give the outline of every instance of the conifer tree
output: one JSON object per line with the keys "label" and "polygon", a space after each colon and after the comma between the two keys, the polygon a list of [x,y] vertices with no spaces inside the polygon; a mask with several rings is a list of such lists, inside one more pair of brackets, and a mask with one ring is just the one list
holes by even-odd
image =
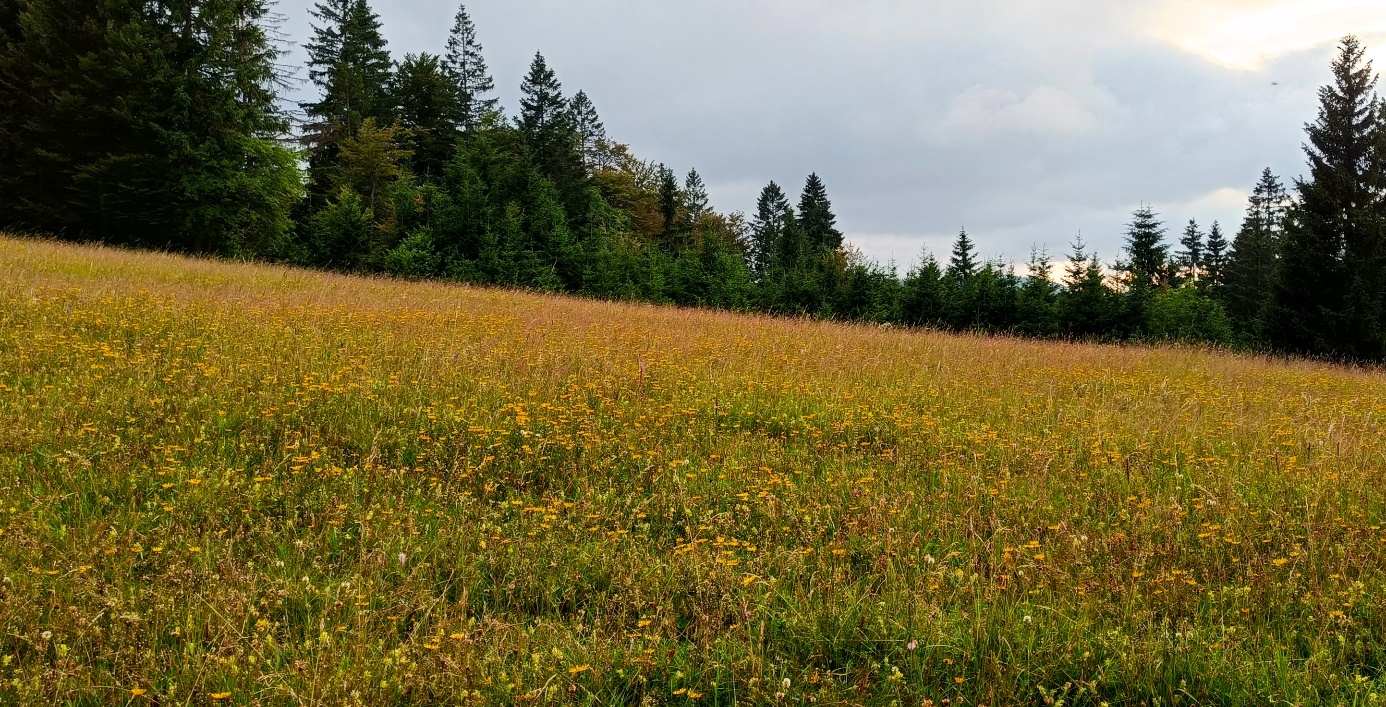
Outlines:
{"label": "conifer tree", "polygon": [[536,54],[529,71],[522,85],[521,114],[516,120],[517,126],[542,163],[545,155],[572,138],[571,113],[556,74],[548,65],[542,54]]}
{"label": "conifer tree", "polygon": [[902,316],[906,324],[913,326],[935,326],[943,323],[946,315],[945,291],[943,284],[944,274],[936,258],[925,250],[918,265],[909,271],[902,286],[901,303]]}
{"label": "conifer tree", "polygon": [[1125,273],[1127,285],[1133,289],[1145,289],[1166,284],[1169,279],[1169,247],[1164,241],[1166,233],[1165,227],[1151,207],[1143,206],[1134,212],[1125,237],[1125,260],[1120,267]]}
{"label": "conifer tree", "polygon": [[583,91],[579,91],[572,99],[569,107],[572,123],[576,132],[585,165],[589,170],[594,167],[603,144],[607,138],[605,127],[588,95]]}
{"label": "conifer tree", "polygon": [[1343,39],[1338,56],[1333,64],[1333,84],[1321,88],[1318,120],[1307,126],[1308,142],[1305,147],[1310,167],[1309,179],[1296,182],[1298,198],[1287,219],[1278,284],[1275,291],[1274,340],[1284,348],[1311,353],[1377,358],[1386,352],[1386,324],[1383,319],[1383,298],[1386,294],[1386,253],[1383,244],[1383,190],[1386,186],[1386,146],[1381,103],[1375,94],[1376,76],[1360,42],[1354,36]]}
{"label": "conifer tree", "polygon": [[1181,276],[1190,281],[1197,281],[1201,278],[1204,267],[1205,251],[1205,245],[1204,236],[1196,220],[1191,219],[1185,229],[1180,240],[1181,249],[1177,254]]}
{"label": "conifer tree", "polygon": [[1200,284],[1210,291],[1216,292],[1224,285],[1229,245],[1219,223],[1215,221],[1210,228],[1205,248],[1203,268],[1204,272]]}
{"label": "conifer tree", "polygon": [[413,154],[412,166],[415,174],[425,179],[440,177],[446,164],[452,159],[462,121],[462,114],[454,86],[438,57],[424,53],[419,55],[409,54],[401,63],[392,82],[393,101],[399,106],[399,124],[404,130],[403,136]]}
{"label": "conifer tree", "polygon": [[1064,334],[1078,338],[1111,337],[1113,333],[1114,311],[1113,293],[1107,284],[1101,263],[1096,252],[1086,253],[1086,245],[1080,236],[1073,245],[1065,275],[1063,291],[1060,296],[1058,305],[1061,329]]}
{"label": "conifer tree", "polygon": [[398,129],[393,126],[376,126],[374,118],[366,118],[354,137],[343,142],[340,148],[340,168],[336,173],[336,187],[356,192],[363,200],[364,208],[375,216],[375,221],[386,230],[393,230],[393,209],[385,196],[389,188],[402,174],[401,164],[410,156],[409,151],[397,147]]}
{"label": "conifer tree", "polygon": [[978,267],[975,251],[975,246],[964,228],[955,241],[946,274],[949,279],[959,285],[965,285],[977,273]]}
{"label": "conifer tree", "polygon": [[1247,212],[1230,251],[1223,276],[1222,300],[1234,327],[1244,335],[1259,336],[1264,334],[1277,280],[1285,211],[1286,194],[1278,179],[1267,169],[1263,173],[1249,200]]}
{"label": "conifer tree", "polygon": [[371,9],[367,0],[320,0],[311,13],[316,22],[313,26],[314,37],[307,45],[309,77],[321,93],[318,100],[300,105],[310,119],[305,140],[314,156],[326,152],[329,160],[334,145],[353,136],[366,119],[374,119],[379,126],[394,121],[394,108],[389,87],[393,65],[382,34],[379,18]]}
{"label": "conifer tree", "polygon": [[268,36],[269,11],[265,0],[166,0],[153,12],[140,3],[46,0],[4,5],[0,26],[0,224],[59,234],[67,238],[231,254],[264,254],[276,249],[289,228],[288,211],[299,189],[293,155],[274,142],[288,127],[276,104],[281,78],[275,64],[278,54]]}
{"label": "conifer tree", "polygon": [[753,270],[757,276],[763,276],[775,263],[777,254],[781,249],[781,242],[785,233],[786,217],[791,211],[787,197],[779,186],[772,181],[762,191],[758,199],[756,215],[751,224],[751,258]]}
{"label": "conifer tree", "polygon": [[579,143],[569,104],[563,94],[562,86],[542,55],[537,53],[522,86],[521,111],[516,123],[541,174],[557,188],[562,203],[570,216],[580,216],[584,205],[587,174],[579,148]]}
{"label": "conifer tree", "polygon": [[664,165],[660,165],[658,172],[658,188],[659,208],[663,221],[663,233],[666,239],[670,239],[678,224],[678,218],[682,197],[679,190],[679,185],[673,170]]}
{"label": "conifer tree", "polygon": [[836,217],[833,213],[825,185],[815,172],[808,177],[799,205],[798,218],[806,239],[808,247],[815,250],[825,250],[834,251],[840,249],[843,243],[843,235],[836,227]]}
{"label": "conifer tree", "polygon": [[475,27],[464,5],[459,5],[452,30],[449,35],[443,60],[443,64],[450,75],[455,87],[461,127],[467,131],[474,130],[487,113],[497,110],[498,100],[490,95],[494,92],[494,83],[482,53],[483,47],[479,44]]}
{"label": "conifer tree", "polygon": [[1058,334],[1059,328],[1057,307],[1058,289],[1052,278],[1052,261],[1047,251],[1036,246],[1032,251],[1028,265],[1028,272],[1020,291],[1017,312],[1020,332],[1031,336],[1050,337]]}
{"label": "conifer tree", "polygon": [[683,206],[686,216],[688,229],[693,229],[697,228],[703,217],[709,213],[710,207],[710,200],[703,180],[696,169],[691,169],[685,179],[683,193]]}

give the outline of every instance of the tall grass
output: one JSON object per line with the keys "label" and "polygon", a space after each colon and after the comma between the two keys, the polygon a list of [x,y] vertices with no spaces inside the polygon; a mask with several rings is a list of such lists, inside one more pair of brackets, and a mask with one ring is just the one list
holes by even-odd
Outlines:
{"label": "tall grass", "polygon": [[882,330],[329,275],[0,238],[0,702],[19,704],[517,704],[1152,705],[1380,704],[1386,687],[1385,377],[1381,373],[1193,350],[1120,348]]}

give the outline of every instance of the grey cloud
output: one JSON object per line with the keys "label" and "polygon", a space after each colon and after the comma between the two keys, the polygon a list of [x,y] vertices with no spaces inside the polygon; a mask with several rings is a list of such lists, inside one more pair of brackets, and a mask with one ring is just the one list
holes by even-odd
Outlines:
{"label": "grey cloud", "polygon": [[[1153,203],[1175,229],[1189,218],[1220,219],[1234,231],[1242,207],[1225,199],[1226,189],[1248,190],[1266,165],[1289,177],[1301,172],[1302,124],[1314,115],[1316,86],[1326,79],[1331,46],[1285,56],[1254,73],[1227,70],[1139,34],[1139,25],[1158,3],[1098,0],[942,2],[795,0],[711,0],[694,4],[669,0],[481,0],[469,3],[505,105],[517,105],[518,85],[535,50],[542,50],[569,91],[587,90],[612,133],[643,157],[702,172],[718,209],[750,211],[760,186],[772,179],[794,190],[811,170],[827,181],[844,232],[870,256],[910,264],[924,246],[941,253],[964,223],[986,253],[1021,261],[1035,243],[1058,255],[1079,230],[1109,260],[1116,255],[1125,218],[1140,203]],[[456,5],[428,0],[375,0],[394,53],[441,50]],[[278,8],[291,19],[286,29],[299,42],[307,40],[307,0],[289,0]]]}

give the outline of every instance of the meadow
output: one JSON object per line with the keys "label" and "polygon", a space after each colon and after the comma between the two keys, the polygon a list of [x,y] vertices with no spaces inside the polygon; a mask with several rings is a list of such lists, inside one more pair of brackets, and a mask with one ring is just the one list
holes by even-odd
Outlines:
{"label": "meadow", "polygon": [[1188,348],[1106,347],[785,320],[336,275],[0,238],[0,703],[23,705],[738,705],[1374,705],[1386,702],[1386,373]]}

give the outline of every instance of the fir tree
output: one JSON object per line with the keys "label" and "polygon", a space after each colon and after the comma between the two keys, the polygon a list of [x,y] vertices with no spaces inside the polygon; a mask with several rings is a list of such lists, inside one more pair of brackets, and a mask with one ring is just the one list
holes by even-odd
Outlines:
{"label": "fir tree", "polygon": [[1191,219],[1185,229],[1180,240],[1181,249],[1177,254],[1178,261],[1182,276],[1191,281],[1197,281],[1201,278],[1204,267],[1205,251],[1204,235],[1196,221]]}
{"label": "fir tree", "polygon": [[938,262],[931,253],[925,251],[918,265],[909,271],[902,286],[901,312],[905,323],[914,326],[936,326],[943,323],[946,315],[946,304],[943,284],[944,274]]}
{"label": "fir tree", "polygon": [[572,137],[571,114],[560,83],[542,54],[536,54],[529,71],[522,85],[521,114],[515,121],[521,132],[542,163],[544,156]]}
{"label": "fir tree", "polygon": [[808,246],[813,249],[834,251],[840,249],[843,243],[843,235],[836,227],[836,219],[824,185],[816,172],[808,177],[800,202],[798,213],[799,222],[804,231]]}
{"label": "fir tree", "polygon": [[754,272],[759,276],[763,276],[774,264],[785,233],[786,215],[791,213],[788,199],[780,187],[773,180],[762,191],[757,203],[756,215],[751,225],[751,260]]}
{"label": "fir tree", "polygon": [[1305,148],[1310,167],[1310,177],[1297,183],[1298,200],[1287,218],[1279,280],[1275,292],[1274,339],[1282,347],[1303,352],[1377,358],[1386,352],[1386,324],[1383,319],[1383,297],[1386,293],[1386,253],[1383,246],[1383,190],[1386,186],[1382,106],[1375,94],[1376,76],[1358,39],[1345,38],[1333,66],[1334,83],[1321,89],[1319,118],[1307,127],[1309,141]]}
{"label": "fir tree", "polygon": [[494,83],[482,53],[483,47],[479,44],[475,27],[464,5],[460,5],[456,14],[454,24],[448,39],[443,64],[450,75],[455,87],[461,127],[468,131],[475,130],[487,113],[497,111],[498,99],[490,97],[494,90]]}

